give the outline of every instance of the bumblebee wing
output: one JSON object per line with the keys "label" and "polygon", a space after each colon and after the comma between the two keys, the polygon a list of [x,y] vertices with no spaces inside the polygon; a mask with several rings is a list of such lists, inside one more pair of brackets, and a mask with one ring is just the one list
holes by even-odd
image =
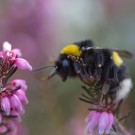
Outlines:
{"label": "bumblebee wing", "polygon": [[92,47],[88,47],[84,49],[87,50],[92,50],[92,49],[97,52],[100,51],[106,50],[110,51],[108,50],[112,51],[116,51],[121,57],[129,58],[132,58],[133,56],[134,55],[130,52],[126,50],[115,49],[103,48],[98,47],[94,48]]}
{"label": "bumblebee wing", "polygon": [[130,52],[126,50],[113,49],[112,50],[117,52],[121,57],[130,58],[134,57],[132,56],[134,55]]}

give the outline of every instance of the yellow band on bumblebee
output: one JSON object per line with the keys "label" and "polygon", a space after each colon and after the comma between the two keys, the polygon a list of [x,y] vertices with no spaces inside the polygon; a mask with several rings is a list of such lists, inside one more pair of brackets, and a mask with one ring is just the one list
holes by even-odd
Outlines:
{"label": "yellow band on bumblebee", "polygon": [[122,65],[123,63],[123,61],[117,52],[113,51],[112,55],[112,59],[113,59],[115,65],[118,66]]}
{"label": "yellow band on bumblebee", "polygon": [[76,56],[78,56],[79,57],[82,53],[80,49],[78,48],[80,47],[74,44],[70,44],[68,45],[61,50],[61,54],[71,55]]}

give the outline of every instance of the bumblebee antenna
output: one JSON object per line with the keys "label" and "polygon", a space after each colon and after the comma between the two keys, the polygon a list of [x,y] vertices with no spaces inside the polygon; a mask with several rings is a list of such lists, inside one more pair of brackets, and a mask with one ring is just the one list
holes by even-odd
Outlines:
{"label": "bumblebee antenna", "polygon": [[56,69],[56,66],[54,65],[49,65],[51,66],[46,66],[36,69],[32,70],[35,71],[42,70],[42,69],[50,67],[55,67]]}

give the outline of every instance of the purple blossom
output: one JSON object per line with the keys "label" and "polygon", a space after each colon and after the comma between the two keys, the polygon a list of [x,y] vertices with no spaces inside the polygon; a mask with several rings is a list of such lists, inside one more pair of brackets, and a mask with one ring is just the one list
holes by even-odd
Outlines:
{"label": "purple blossom", "polygon": [[112,128],[112,126],[114,123],[114,117],[112,113],[108,112],[103,112],[91,111],[86,119],[86,125],[87,123],[85,130],[86,134],[91,134],[95,132],[96,131],[98,131],[99,135],[101,135],[105,133],[109,134],[107,133],[109,133],[111,128]]}
{"label": "purple blossom", "polygon": [[0,112],[0,125],[2,122],[2,114]]}
{"label": "purple blossom", "polygon": [[18,122],[21,122],[22,118],[21,120],[21,115],[18,111],[14,110],[12,110],[11,113],[11,115],[16,116],[17,116],[16,119]]}
{"label": "purple blossom", "polygon": [[22,103],[28,104],[28,100],[26,96],[24,91],[20,89],[21,90],[16,91],[15,93],[18,97]]}
{"label": "purple blossom", "polygon": [[10,98],[10,101],[12,108],[16,109],[20,112],[24,111],[23,110],[22,104],[20,100],[17,95],[13,94]]}
{"label": "purple blossom", "polygon": [[8,127],[13,131],[11,132],[16,133],[17,132],[17,128],[15,128],[19,125],[18,124],[16,121],[12,120],[10,120],[8,124]]}
{"label": "purple blossom", "polygon": [[7,131],[7,127],[3,125],[1,126],[0,127],[0,133],[5,133]]}
{"label": "purple blossom", "polygon": [[14,56],[22,57],[22,53],[21,53],[20,49],[16,48],[17,49],[13,49],[12,52]]}
{"label": "purple blossom", "polygon": [[[27,88],[26,81],[21,79],[16,79],[8,83],[8,79],[15,73],[17,68],[24,69],[32,70],[32,67],[26,59],[20,58],[22,55],[20,49],[17,48],[13,49],[12,48],[11,44],[6,41],[6,42],[3,43],[3,51],[0,52],[0,58],[1,62],[0,67],[1,71],[0,78],[1,79],[0,84],[1,88],[0,95],[0,110],[2,110],[0,114],[0,134],[5,134],[10,131],[9,135],[17,135],[17,129],[21,120],[21,116],[23,115],[25,111],[24,108],[24,104],[28,104],[28,100],[25,91],[26,93]],[[9,117],[7,120],[7,116]]]}
{"label": "purple blossom", "polygon": [[25,91],[27,90],[27,88],[26,81],[22,79],[16,79],[12,81],[11,84],[12,85],[16,88],[16,87],[21,86],[21,89]]}
{"label": "purple blossom", "polygon": [[16,48],[12,50],[12,45],[6,41],[6,42],[3,43],[3,52],[1,52],[1,56],[4,58],[5,57],[6,58],[6,62],[10,64],[11,62],[12,64],[12,65],[16,66],[21,69],[26,70],[30,70],[31,72],[32,68],[32,67],[28,61],[22,58],[20,58],[22,55],[21,51],[19,50],[21,49]]}
{"label": "purple blossom", "polygon": [[114,117],[112,113],[108,113],[108,125],[106,126],[105,133],[108,134],[109,134],[110,128],[111,130],[113,123],[114,125]]}
{"label": "purple blossom", "polygon": [[107,128],[108,122],[108,113],[106,112],[102,112],[100,116],[99,121],[98,130],[100,135],[104,133],[105,129]]}
{"label": "purple blossom", "polygon": [[11,105],[10,107],[10,102],[8,97],[2,97],[1,102],[1,106],[2,110],[7,114],[5,115],[9,115],[10,113]]}
{"label": "purple blossom", "polygon": [[86,129],[85,130],[87,134],[88,132],[88,134],[93,132],[95,129],[96,128],[97,128],[99,122],[100,114],[101,113],[95,111],[91,113],[93,114],[88,116],[90,116],[88,119]]}
{"label": "purple blossom", "polygon": [[95,116],[95,111],[91,111],[91,113],[90,111],[87,117],[86,116],[85,122],[88,123],[91,119],[93,116],[94,114]]}
{"label": "purple blossom", "polygon": [[12,46],[9,42],[5,41],[3,44],[3,53],[5,53],[8,57],[9,55],[10,54],[14,59],[17,55],[17,57],[21,57],[22,55],[21,51],[19,50],[21,49],[16,48],[12,50]]}
{"label": "purple blossom", "polygon": [[11,51],[11,46],[12,48],[11,44],[6,41],[3,43],[3,52]]}
{"label": "purple blossom", "polygon": [[16,58],[15,63],[16,66],[21,69],[26,70],[30,70],[31,71],[32,70],[32,66],[30,65],[28,61],[22,58]]}

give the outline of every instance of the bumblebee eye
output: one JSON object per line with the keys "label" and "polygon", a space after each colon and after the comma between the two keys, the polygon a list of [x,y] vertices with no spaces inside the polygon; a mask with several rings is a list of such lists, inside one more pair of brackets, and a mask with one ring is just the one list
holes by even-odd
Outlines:
{"label": "bumblebee eye", "polygon": [[68,67],[69,65],[69,64],[68,60],[64,60],[63,63],[63,67]]}

